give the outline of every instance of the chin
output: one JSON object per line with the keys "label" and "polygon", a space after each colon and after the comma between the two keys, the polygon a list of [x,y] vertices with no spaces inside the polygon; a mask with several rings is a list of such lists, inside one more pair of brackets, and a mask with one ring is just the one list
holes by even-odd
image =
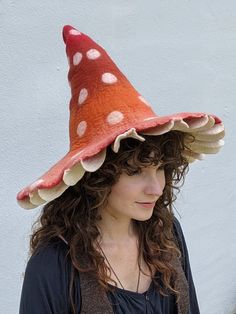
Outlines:
{"label": "chin", "polygon": [[152,212],[140,215],[138,215],[135,217],[132,218],[135,220],[140,221],[144,221],[148,220],[152,217],[153,211]]}

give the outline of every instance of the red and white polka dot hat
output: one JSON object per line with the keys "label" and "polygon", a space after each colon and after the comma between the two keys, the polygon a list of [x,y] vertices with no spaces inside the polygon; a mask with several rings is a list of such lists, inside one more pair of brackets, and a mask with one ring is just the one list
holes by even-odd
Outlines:
{"label": "red and white polka dot hat", "polygon": [[165,116],[157,116],[145,99],[132,85],[111,59],[103,48],[96,43],[89,37],[71,26],[66,25],[63,29],[63,38],[65,43],[69,66],[68,78],[72,94],[69,107],[70,113],[69,131],[70,135],[70,150],[66,155],[44,174],[17,194],[17,200],[20,206],[27,209],[33,208],[58,197],[70,186],[75,185],[82,177],[86,171],[96,171],[104,162],[106,155],[106,147],[111,144],[114,151],[118,152],[121,140],[128,137],[132,137],[144,142],[142,134],[159,135],[172,130],[177,130],[188,133],[192,133],[195,137],[195,141],[188,144],[189,150],[183,152],[190,162],[202,158],[204,154],[218,153],[223,144],[224,126],[220,119],[211,114],[201,113],[190,113],[186,112]]}

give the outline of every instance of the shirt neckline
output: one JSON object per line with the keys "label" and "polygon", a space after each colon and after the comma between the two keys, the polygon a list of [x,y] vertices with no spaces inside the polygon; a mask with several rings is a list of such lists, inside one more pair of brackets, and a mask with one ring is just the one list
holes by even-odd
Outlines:
{"label": "shirt neckline", "polygon": [[153,286],[153,280],[152,280],[148,288],[145,292],[136,292],[131,290],[120,288],[108,283],[108,287],[109,286],[112,288],[114,288],[115,293],[116,291],[120,293],[132,295],[139,296],[144,296],[151,291],[151,290]]}

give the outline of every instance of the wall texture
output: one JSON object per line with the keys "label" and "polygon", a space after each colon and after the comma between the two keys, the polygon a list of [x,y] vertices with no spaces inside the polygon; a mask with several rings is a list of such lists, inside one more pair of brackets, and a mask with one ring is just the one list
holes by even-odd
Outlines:
{"label": "wall texture", "polygon": [[67,82],[67,63],[61,31],[64,24],[70,24],[93,37],[105,48],[134,85],[153,106],[155,111],[160,115],[184,111],[202,111],[216,114],[224,120],[227,132],[226,145],[220,154],[209,157],[192,165],[184,186],[176,204],[176,210],[181,216],[180,220],[186,237],[200,306],[202,314],[236,314],[236,276],[235,272],[236,258],[235,208],[236,204],[236,176],[234,155],[236,151],[235,122],[236,108],[235,104],[236,94],[236,3],[232,0],[187,0],[115,1],[105,0],[81,1],[75,0],[28,1],[2,0],[0,4],[0,86],[1,110],[0,117],[1,207],[0,234],[1,238],[0,261],[1,276],[0,285],[0,313],[5,314],[18,312],[23,273],[27,262],[28,243],[32,224],[39,214],[40,208],[26,212],[16,204],[15,195],[24,186],[37,178],[64,155],[68,149],[68,106],[70,94]]}

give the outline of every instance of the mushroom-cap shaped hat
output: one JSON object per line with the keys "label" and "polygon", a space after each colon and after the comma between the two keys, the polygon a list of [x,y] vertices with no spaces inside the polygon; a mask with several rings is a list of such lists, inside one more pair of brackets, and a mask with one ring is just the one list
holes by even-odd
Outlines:
{"label": "mushroom-cap shaped hat", "polygon": [[152,109],[150,105],[144,98],[133,86],[112,60],[104,49],[89,37],[71,26],[67,25],[63,27],[63,37],[66,47],[66,52],[69,64],[68,80],[71,87],[71,98],[69,106],[70,114],[69,126],[70,146],[68,153],[44,174],[17,194],[17,200],[20,206],[27,209],[33,208],[59,197],[68,187],[76,184],[86,171],[93,172],[100,168],[106,157],[106,148],[110,144],[114,152],[118,152],[121,139],[131,137],[141,141],[145,141],[144,135],[160,135],[172,130],[176,130],[192,134],[195,140],[186,144],[187,149],[183,153],[190,163],[197,159],[202,159],[204,154],[210,154],[217,153],[223,145],[224,126],[220,119],[213,114],[184,112],[165,116],[158,116]]}

